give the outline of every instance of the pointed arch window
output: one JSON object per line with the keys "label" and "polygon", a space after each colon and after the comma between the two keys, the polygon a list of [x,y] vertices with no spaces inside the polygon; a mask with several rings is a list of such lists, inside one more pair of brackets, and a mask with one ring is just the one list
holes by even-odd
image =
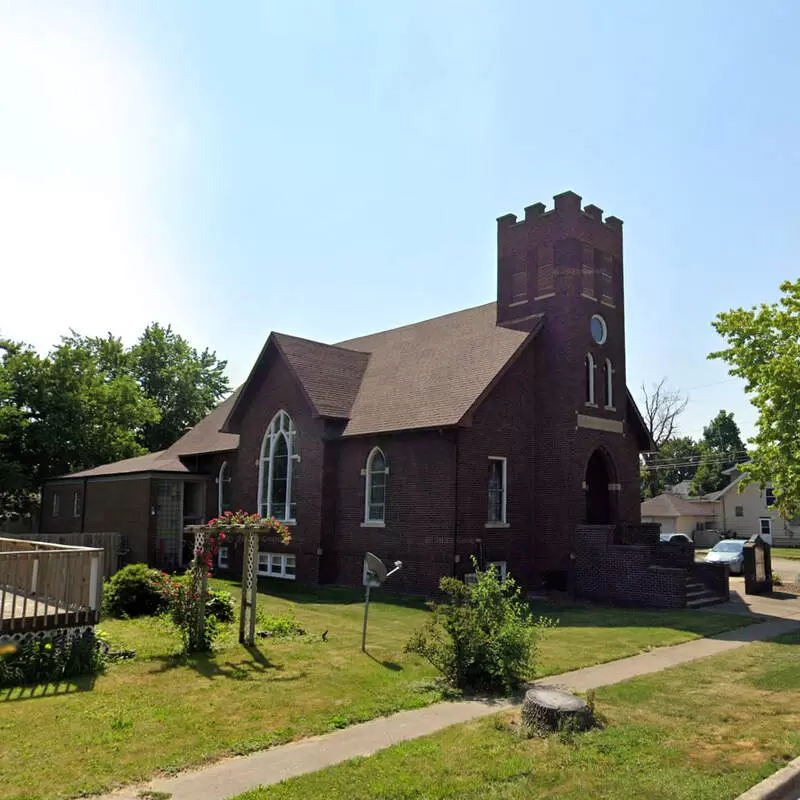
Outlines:
{"label": "pointed arch window", "polygon": [[608,409],[614,409],[613,384],[613,369],[610,359],[606,358],[604,365],[605,398],[605,407]]}
{"label": "pointed arch window", "polygon": [[259,485],[258,500],[259,512],[262,516],[273,517],[280,521],[295,522],[295,499],[297,464],[300,459],[296,441],[296,430],[289,414],[282,410],[273,417],[262,442],[259,463]]}
{"label": "pointed arch window", "polygon": [[385,523],[386,493],[388,470],[385,456],[381,449],[376,447],[370,453],[367,460],[365,472],[366,479],[365,496],[365,524],[383,525]]}
{"label": "pointed arch window", "polygon": [[222,463],[218,475],[218,516],[222,516],[225,511],[232,510],[232,501],[231,497],[232,489],[232,478],[231,469],[227,461]]}
{"label": "pointed arch window", "polygon": [[595,404],[595,361],[593,356],[591,353],[587,353],[585,360],[586,380],[586,403],[593,405]]}

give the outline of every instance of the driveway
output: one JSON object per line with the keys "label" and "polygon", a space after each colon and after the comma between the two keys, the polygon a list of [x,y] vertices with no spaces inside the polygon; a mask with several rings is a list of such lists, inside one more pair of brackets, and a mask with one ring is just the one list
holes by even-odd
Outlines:
{"label": "driveway", "polygon": [[[797,576],[800,576],[800,560],[772,557],[772,567],[773,573],[777,573],[785,583],[800,583]],[[698,563],[704,561],[707,550],[696,551],[695,559]]]}

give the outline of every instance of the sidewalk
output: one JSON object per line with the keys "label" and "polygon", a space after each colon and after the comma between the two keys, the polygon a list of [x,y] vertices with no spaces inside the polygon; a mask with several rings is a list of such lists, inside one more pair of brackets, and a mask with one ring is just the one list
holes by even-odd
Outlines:
{"label": "sidewalk", "polygon": [[[146,790],[169,793],[173,800],[223,800],[251,789],[322,769],[359,756],[366,756],[403,741],[428,735],[446,727],[495,713],[513,707],[513,702],[504,700],[472,700],[437,704],[421,709],[401,712],[327,734],[308,738],[246,756],[227,759],[202,769],[184,772],[174,777],[158,778],[146,784],[132,785],[96,800],[140,800],[141,793]],[[772,620],[712,637],[661,648],[639,655],[542,679],[536,683],[556,685],[572,690],[581,691],[613,684],[680,664],[742,647],[750,643],[772,638],[800,627],[799,609],[784,607],[784,613],[777,619],[771,602]]]}

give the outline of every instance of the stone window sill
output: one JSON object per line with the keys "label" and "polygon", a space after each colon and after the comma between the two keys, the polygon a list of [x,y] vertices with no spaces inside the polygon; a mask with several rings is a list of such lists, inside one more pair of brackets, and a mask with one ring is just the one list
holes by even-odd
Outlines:
{"label": "stone window sill", "polygon": [[381,521],[365,521],[360,524],[360,527],[365,528],[385,528],[385,522]]}
{"label": "stone window sill", "polygon": [[505,522],[486,522],[484,527],[488,529],[498,528],[501,529],[509,528],[511,523]]}

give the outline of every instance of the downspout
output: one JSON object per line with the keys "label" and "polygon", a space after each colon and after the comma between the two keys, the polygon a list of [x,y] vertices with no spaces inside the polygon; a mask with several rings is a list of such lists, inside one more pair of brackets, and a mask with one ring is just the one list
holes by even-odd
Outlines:
{"label": "downspout", "polygon": [[88,477],[85,477],[83,483],[83,494],[81,510],[81,519],[80,532],[83,533],[85,532],[85,514],[87,501],[88,485]]}
{"label": "downspout", "polygon": [[455,469],[454,482],[454,493],[453,536],[453,556],[451,569],[453,577],[456,577],[456,570],[457,566],[456,562],[458,531],[458,516],[459,506],[458,497],[459,483],[458,479],[459,469],[459,428],[455,427],[454,450],[454,465]]}

